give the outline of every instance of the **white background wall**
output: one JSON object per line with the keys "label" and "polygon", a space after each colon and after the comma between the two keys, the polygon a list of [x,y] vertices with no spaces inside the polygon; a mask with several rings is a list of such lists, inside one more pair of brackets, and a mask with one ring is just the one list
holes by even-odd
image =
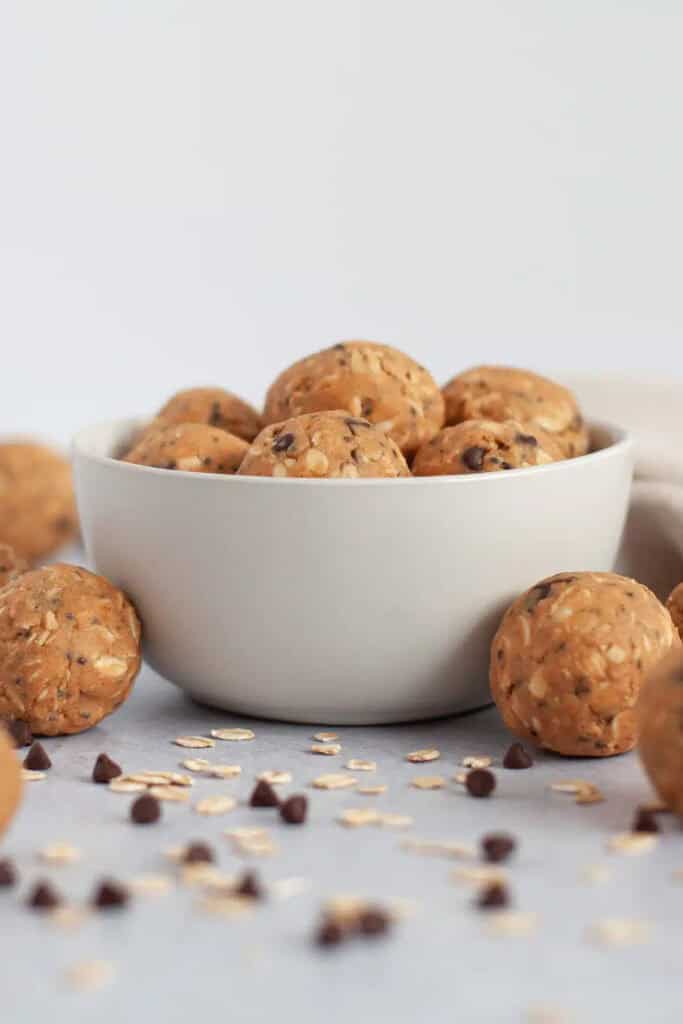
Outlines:
{"label": "white background wall", "polygon": [[415,354],[441,378],[480,360],[510,361],[543,369],[663,369],[683,375],[682,205],[683,3],[663,0],[276,0],[5,0],[0,9],[0,255],[1,430],[37,430],[64,440],[81,424],[107,416],[154,409],[167,394],[183,384],[218,382],[258,400],[273,375],[293,358],[347,336],[384,340]]}

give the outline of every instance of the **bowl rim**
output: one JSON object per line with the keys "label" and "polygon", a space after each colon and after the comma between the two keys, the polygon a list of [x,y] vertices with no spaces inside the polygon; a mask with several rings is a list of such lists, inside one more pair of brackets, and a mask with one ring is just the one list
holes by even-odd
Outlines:
{"label": "bowl rim", "polygon": [[86,460],[124,474],[147,474],[171,479],[192,480],[199,486],[211,485],[214,481],[221,481],[221,486],[312,487],[380,487],[385,488],[427,486],[499,486],[502,480],[526,476],[570,471],[592,463],[598,463],[621,455],[626,456],[633,450],[633,436],[624,428],[603,419],[587,419],[588,431],[601,430],[614,439],[604,447],[581,456],[537,466],[524,467],[501,472],[384,478],[324,478],[269,477],[265,476],[193,472],[184,470],[172,470],[129,463],[110,455],[105,456],[93,453],[91,446],[93,436],[104,431],[120,433],[127,429],[133,431],[149,421],[149,417],[125,417],[106,420],[81,429],[72,438],[71,451],[74,458]]}

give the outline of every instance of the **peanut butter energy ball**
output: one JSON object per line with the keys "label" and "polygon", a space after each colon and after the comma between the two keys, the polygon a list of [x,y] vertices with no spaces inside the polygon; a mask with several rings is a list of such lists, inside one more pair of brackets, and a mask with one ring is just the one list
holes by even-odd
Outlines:
{"label": "peanut butter energy ball", "polygon": [[538,466],[564,459],[562,449],[552,436],[536,429],[531,432],[514,420],[507,420],[500,423],[489,420],[471,420],[443,429],[419,449],[415,456],[412,467],[413,475],[420,476],[462,474],[502,471],[532,466]]}
{"label": "peanut butter energy ball", "polygon": [[0,837],[5,832],[20,802],[22,786],[21,775],[21,767],[6,729],[0,724]]}
{"label": "peanut butter energy ball", "polygon": [[671,593],[667,601],[667,606],[679,635],[683,640],[683,583],[681,583]]}
{"label": "peanut butter energy ball", "polygon": [[77,566],[58,564],[26,572],[5,586],[0,593],[0,718],[25,721],[35,734],[54,735],[80,732],[94,725],[125,701],[140,667],[140,624],[133,606],[123,593],[104,578]]}
{"label": "peanut butter energy ball", "polygon": [[352,416],[365,418],[389,434],[405,455],[410,456],[423,443],[435,435],[445,420],[443,399],[435,382],[427,370],[399,351],[384,345],[363,341],[351,341],[337,344],[298,362],[282,373],[271,386],[266,397],[264,420],[269,424],[306,413],[344,409]]}
{"label": "peanut butter energy ball", "polygon": [[668,655],[647,678],[638,703],[639,753],[645,769],[658,794],[668,807],[683,817],[683,652],[679,649]]}
{"label": "peanut butter energy ball", "polygon": [[502,366],[479,366],[457,375],[443,389],[446,412],[446,425],[452,425],[471,419],[487,419],[499,421],[514,419],[530,430],[537,428],[553,436],[560,444],[566,457],[572,457],[584,454],[588,451],[589,438],[576,400],[569,390],[556,383],[530,371]]}
{"label": "peanut butter energy ball", "polygon": [[74,536],[77,530],[77,518],[70,466],[65,458],[43,445],[28,441],[0,442],[0,541],[13,547],[17,555],[32,562],[52,553]]}
{"label": "peanut butter energy ball", "polygon": [[411,475],[406,463],[397,445],[389,436],[366,420],[351,416],[342,410],[298,416],[265,428],[254,441],[238,471],[240,475],[251,475],[281,477],[344,477],[348,478],[369,477],[398,477]]}
{"label": "peanut butter energy ball", "polygon": [[13,579],[29,567],[25,560],[19,557],[11,546],[7,544],[0,543],[0,589],[8,582]]}
{"label": "peanut butter energy ball", "polygon": [[561,573],[538,583],[516,600],[505,614],[492,643],[490,673],[492,695],[508,727],[520,737],[564,755],[608,756],[630,750],[637,738],[635,707],[644,677],[678,641],[668,611],[644,585],[614,573]]}
{"label": "peanut butter energy ball", "polygon": [[135,464],[173,470],[181,470],[195,472],[232,474],[236,472],[249,447],[246,441],[223,430],[195,422],[169,426],[160,426],[147,430],[123,460]]}
{"label": "peanut butter energy ball", "polygon": [[205,388],[199,387],[180,391],[171,398],[158,413],[158,418],[169,424],[200,423],[222,429],[247,441],[251,441],[261,429],[261,423],[259,415],[254,408],[237,396],[221,388]]}

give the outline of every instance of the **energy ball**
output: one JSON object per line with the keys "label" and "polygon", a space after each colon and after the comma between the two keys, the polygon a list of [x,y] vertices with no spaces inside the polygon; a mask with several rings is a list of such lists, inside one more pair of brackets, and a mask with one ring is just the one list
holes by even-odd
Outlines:
{"label": "energy ball", "polygon": [[425,442],[435,435],[444,422],[444,403],[438,388],[429,372],[404,354],[388,346],[364,341],[351,341],[337,344],[298,362],[282,373],[271,386],[266,397],[264,421],[270,425],[300,414],[333,410],[346,410],[351,416],[368,420],[390,435],[405,455],[410,456]]}
{"label": "energy ball", "polygon": [[62,456],[40,444],[28,441],[0,442],[0,542],[11,545],[18,556],[32,562],[54,552],[77,533],[77,517],[70,465]]}
{"label": "energy ball", "polygon": [[140,666],[140,625],[135,609],[123,593],[104,578],[79,567],[63,564],[55,564],[24,573],[3,588],[0,598],[0,718],[25,721],[33,733],[48,736],[80,732],[96,724],[126,700]]}
{"label": "energy ball", "polygon": [[28,568],[28,565],[24,558],[19,557],[11,546],[0,542],[0,589],[8,582],[13,579]]}
{"label": "energy ball", "polygon": [[160,410],[157,418],[169,425],[192,423],[199,423],[219,428],[247,441],[251,441],[258,434],[262,425],[259,415],[253,407],[237,396],[221,388],[203,388],[199,387],[180,391],[171,398]]}
{"label": "energy ball", "polygon": [[492,643],[490,670],[491,693],[507,726],[521,738],[564,755],[610,756],[632,749],[637,737],[635,707],[644,677],[678,642],[670,615],[656,597],[642,584],[614,573],[563,573],[542,581],[516,599],[505,614]]}
{"label": "energy ball", "polygon": [[0,836],[5,832],[20,802],[22,785],[20,764],[7,731],[0,724]]}
{"label": "energy ball", "polygon": [[205,473],[235,474],[249,447],[246,441],[221,429],[210,427],[204,424],[185,423],[180,425],[160,426],[146,431],[123,460],[130,463],[166,469]]}
{"label": "energy ball", "polygon": [[507,420],[500,423],[489,420],[470,420],[441,430],[437,435],[419,449],[413,461],[412,471],[415,476],[447,475],[502,471],[532,466],[538,466],[564,459],[562,449],[552,436],[536,429],[531,433],[519,423],[513,420]]}
{"label": "energy ball", "polygon": [[667,601],[667,606],[679,635],[683,640],[683,583],[681,583],[671,593]]}
{"label": "energy ball", "polygon": [[319,478],[398,477],[410,476],[410,471],[397,445],[389,436],[366,420],[351,416],[343,410],[303,415],[267,427],[257,436],[238,471],[240,475]]}
{"label": "energy ball", "polygon": [[660,797],[669,808],[683,817],[683,652],[679,649],[663,660],[645,682],[638,704],[639,753],[646,772]]}
{"label": "energy ball", "polygon": [[565,456],[569,458],[584,454],[588,451],[589,439],[576,399],[570,391],[558,384],[530,371],[502,366],[480,366],[469,370],[453,378],[443,389],[446,424],[453,425],[472,419],[488,419],[498,421],[513,419],[525,425],[529,430],[540,429],[553,436],[560,444]]}

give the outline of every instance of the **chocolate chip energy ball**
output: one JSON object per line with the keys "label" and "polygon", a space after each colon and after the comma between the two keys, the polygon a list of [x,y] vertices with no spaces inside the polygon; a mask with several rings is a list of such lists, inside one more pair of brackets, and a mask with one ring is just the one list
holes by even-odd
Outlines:
{"label": "chocolate chip energy ball", "polygon": [[187,423],[173,426],[157,426],[146,431],[122,461],[165,469],[195,472],[232,474],[236,472],[249,447],[244,440],[223,430],[196,423]]}
{"label": "chocolate chip energy ball", "polygon": [[431,438],[443,424],[444,410],[443,399],[435,382],[427,370],[399,351],[383,345],[364,341],[351,341],[341,343],[301,360],[282,373],[268,391],[264,412],[265,423],[275,423],[300,414],[332,410],[346,410],[351,416],[368,420],[390,435],[405,455],[410,456],[423,443]]}
{"label": "chocolate chip energy ball", "polygon": [[20,802],[22,785],[21,778],[21,767],[8,734],[0,723],[0,836],[4,833],[12,818]]}
{"label": "chocolate chip energy ball", "polygon": [[635,706],[644,677],[678,642],[668,611],[645,586],[615,573],[563,573],[540,582],[516,600],[507,611],[492,643],[490,673],[492,695],[507,725],[517,736],[564,755],[608,756],[629,750],[636,741]]}
{"label": "chocolate chip energy ball", "polygon": [[35,734],[54,735],[80,732],[94,725],[126,700],[140,666],[140,624],[133,606],[123,593],[104,578],[77,566],[57,564],[24,573],[0,591],[0,718],[25,721]]}
{"label": "chocolate chip energy ball", "polygon": [[7,544],[0,543],[0,589],[8,582],[13,579],[29,567],[25,559],[19,557],[11,546]]}
{"label": "chocolate chip energy ball", "polygon": [[168,424],[200,423],[219,428],[247,441],[251,441],[257,435],[262,425],[259,415],[253,407],[237,396],[221,388],[194,388],[177,392],[159,411],[158,418]]}
{"label": "chocolate chip energy ball", "polygon": [[43,445],[28,441],[0,442],[0,541],[13,547],[17,555],[32,562],[52,553],[74,536],[77,530],[77,518],[70,466],[65,458]]}
{"label": "chocolate chip energy ball", "polygon": [[645,769],[659,796],[670,809],[683,817],[683,653],[679,648],[663,660],[645,682],[638,704],[639,753]]}
{"label": "chocolate chip energy ball", "polygon": [[679,635],[683,640],[683,583],[681,583],[671,593],[667,601],[667,606]]}
{"label": "chocolate chip energy ball", "polygon": [[410,472],[403,456],[394,441],[382,431],[365,420],[351,416],[342,410],[298,416],[265,428],[254,441],[239,469],[239,475],[322,478],[394,477],[409,476]]}
{"label": "chocolate chip energy ball", "polygon": [[517,421],[507,420],[500,423],[488,420],[471,420],[457,425],[445,428],[418,450],[412,465],[413,475],[420,476],[464,474],[501,471],[547,464],[565,458],[561,448],[551,435],[536,429],[531,433]]}
{"label": "chocolate chip energy ball", "polygon": [[452,425],[471,419],[488,419],[498,421],[512,419],[524,424],[529,430],[540,429],[553,436],[560,444],[566,457],[572,457],[584,454],[588,451],[589,438],[576,400],[570,391],[556,383],[530,371],[502,366],[480,366],[469,370],[453,378],[443,389],[446,412],[446,425]]}

